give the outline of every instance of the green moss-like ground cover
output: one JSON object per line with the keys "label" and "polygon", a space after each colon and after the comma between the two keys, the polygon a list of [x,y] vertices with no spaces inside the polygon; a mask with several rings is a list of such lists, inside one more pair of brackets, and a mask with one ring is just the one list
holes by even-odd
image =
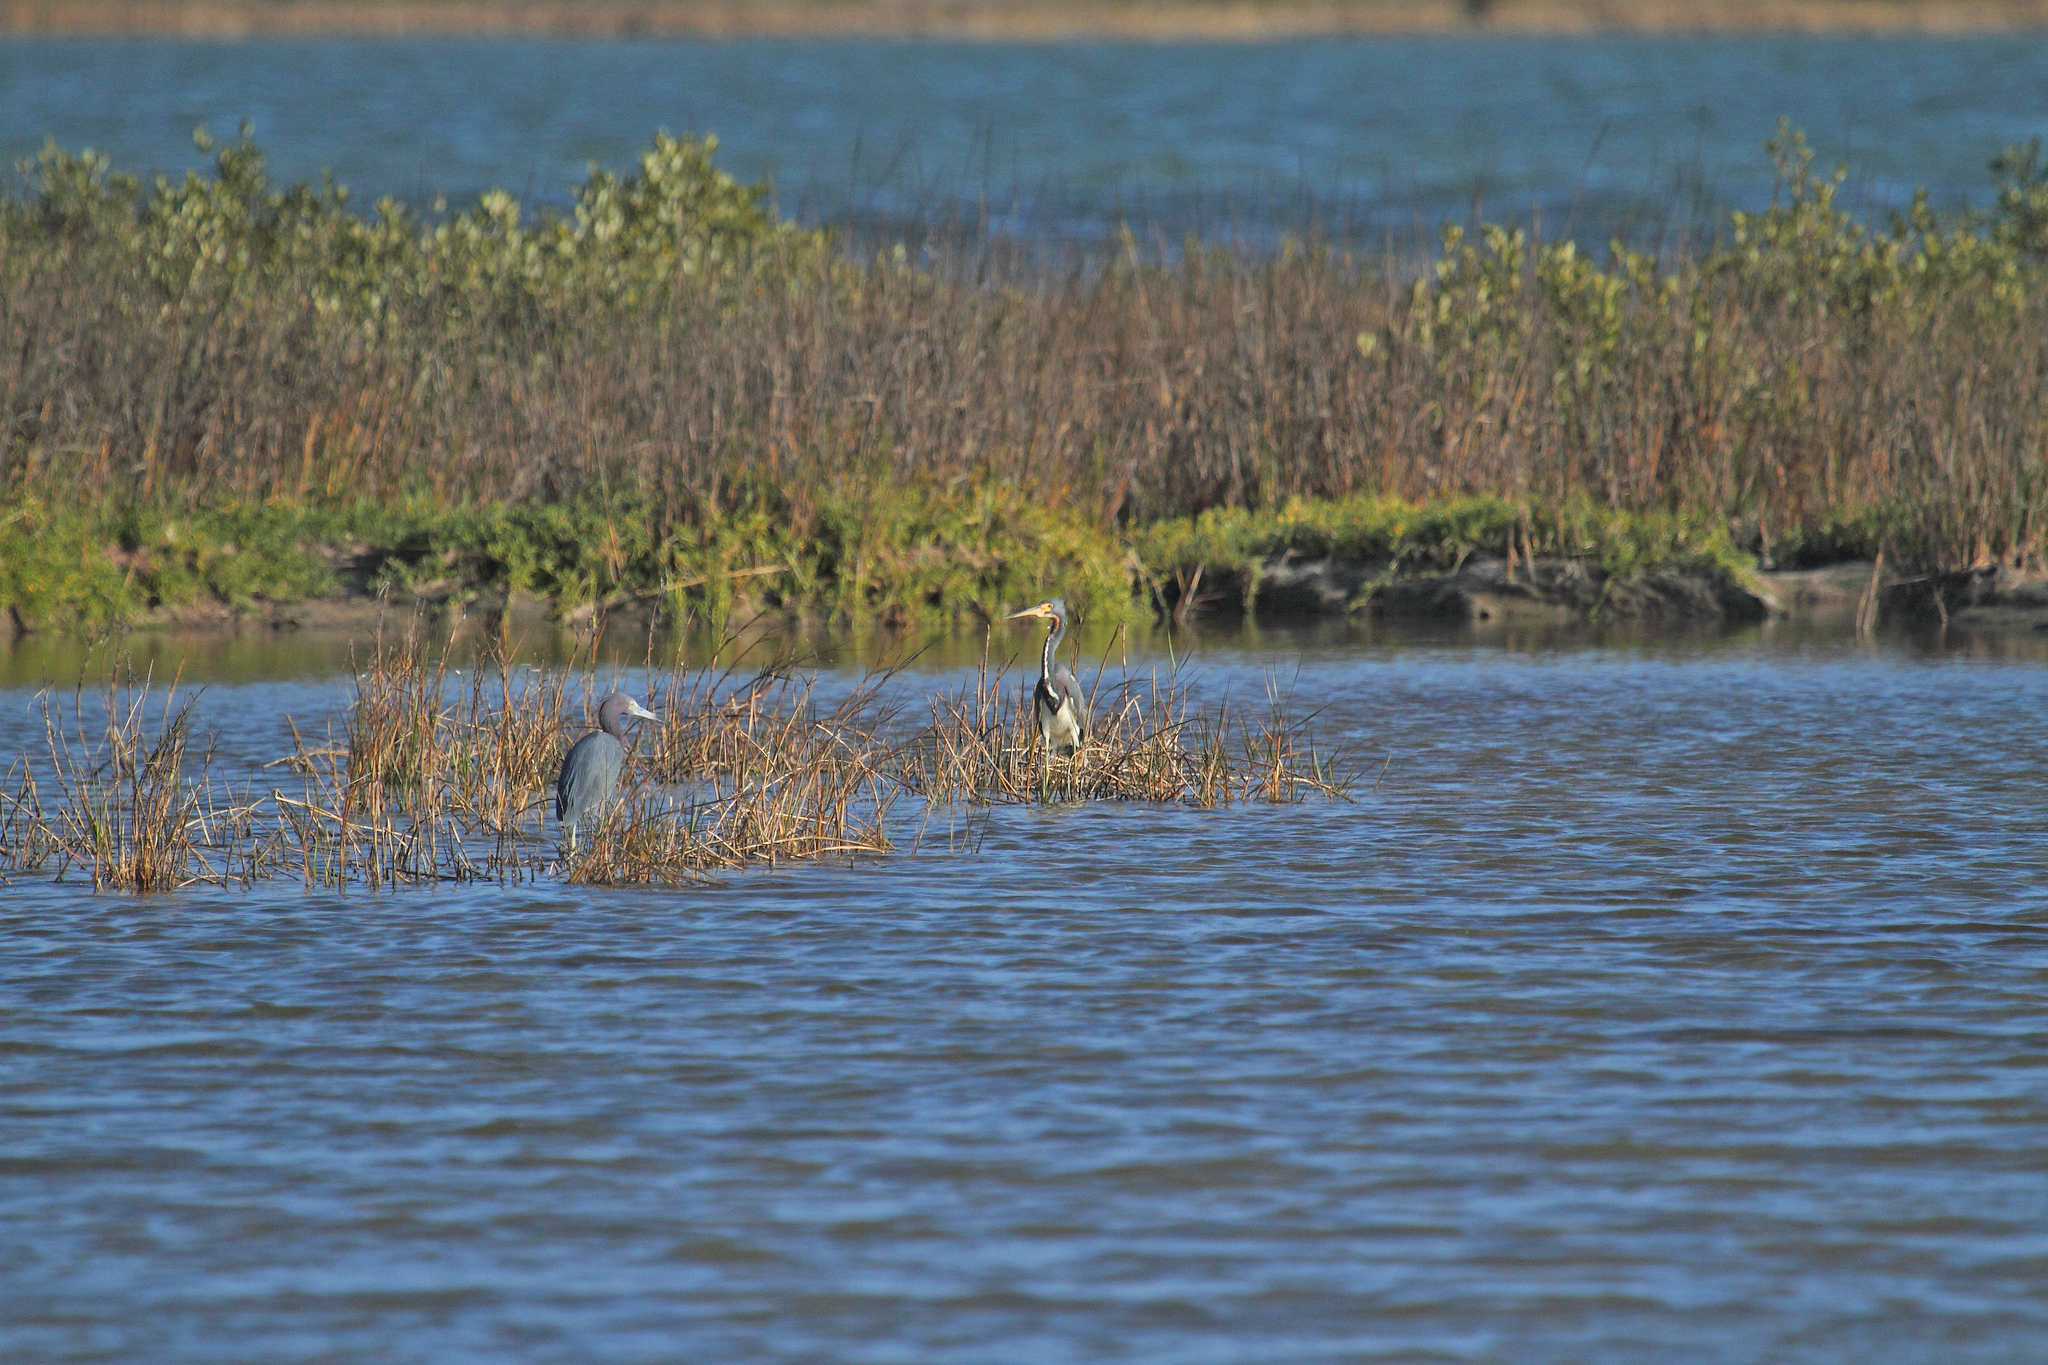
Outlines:
{"label": "green moss-like ground cover", "polygon": [[244,610],[350,593],[425,592],[458,601],[484,593],[515,592],[547,599],[559,610],[654,597],[680,615],[718,620],[737,602],[854,623],[980,620],[1056,592],[1096,620],[1127,618],[1166,606],[1195,572],[1255,589],[1261,564],[1276,557],[1336,557],[1382,566],[1386,572],[1450,570],[1470,558],[1519,553],[1576,560],[1620,578],[1652,568],[1739,579],[1755,566],[1719,529],[1589,507],[1548,510],[1480,496],[1419,504],[1381,498],[1289,503],[1271,511],[1217,510],[1124,531],[1072,508],[1049,507],[1014,489],[984,486],[936,492],[889,489],[823,499],[802,523],[769,502],[732,512],[708,532],[658,538],[645,501],[376,507],[320,512],[277,506],[230,506],[185,513],[133,510],[98,519],[24,502],[11,509],[0,545],[0,597],[29,628],[92,626],[144,619],[161,609],[217,604]]}

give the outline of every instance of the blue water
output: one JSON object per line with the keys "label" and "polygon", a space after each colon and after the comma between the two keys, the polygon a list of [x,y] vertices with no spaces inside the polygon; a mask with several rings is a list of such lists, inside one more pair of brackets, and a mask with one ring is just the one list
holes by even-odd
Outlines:
{"label": "blue water", "polygon": [[[1323,707],[1323,732],[1386,775],[1354,803],[1207,811],[1114,804],[991,812],[980,846],[740,876],[717,888],[606,891],[547,883],[335,895],[280,885],[132,899],[26,877],[0,892],[0,1360],[171,1364],[641,1362],[1330,1363],[2023,1365],[2048,1338],[2048,679],[2038,640],[1979,653],[1749,635],[1657,643],[1265,636],[1198,646],[1186,677],[1203,697],[1257,695],[1269,668]],[[259,781],[302,723],[346,702],[347,680],[298,661],[269,682],[210,679],[201,720],[222,730],[219,764]],[[41,729],[27,691],[0,690],[0,752],[33,751]],[[932,663],[897,680],[911,690],[957,685],[956,668]]]}
{"label": "blue water", "polygon": [[[140,901],[25,877],[0,887],[0,1362],[1158,1362],[1884,1362],[2035,1362],[2048,1330],[2048,668],[2033,634],[1923,648],[1752,634],[1679,641],[1295,638],[1272,632],[1197,650],[1203,695],[1254,696],[1277,669],[1381,782],[1354,804],[1206,812],[1131,806],[993,812],[978,848],[763,873],[692,891],[463,887],[377,895],[199,889]],[[1769,197],[1760,143],[1783,113],[1852,165],[1852,196],[1882,206],[1924,182],[1948,203],[1983,193],[1985,161],[2004,143],[2048,132],[2048,39],[1360,40],[1234,47],[846,42],[0,43],[0,139],[18,155],[49,135],[167,171],[190,165],[189,128],[250,121],[287,175],[330,167],[365,194],[562,193],[588,160],[622,165],[656,126],[719,131],[726,163],[813,218],[899,221],[994,208],[997,229],[1092,237],[1116,211],[1261,233],[1308,216],[1418,233],[1473,206],[1583,231],[1659,224]],[[194,654],[187,676],[234,781],[275,783],[291,714],[316,721],[346,702],[346,649],[253,637]],[[42,741],[30,687],[75,677],[80,659],[38,643],[0,663],[0,768]],[[957,685],[951,657],[902,685]]]}
{"label": "blue water", "polygon": [[1947,38],[1780,37],[1391,38],[1210,45],[1094,42],[1038,45],[876,40],[637,41],[412,40],[234,42],[11,40],[0,44],[0,150],[20,157],[46,137],[110,150],[123,164],[178,172],[195,161],[189,133],[198,124],[225,138],[245,119],[291,177],[330,169],[365,197],[464,198],[493,185],[558,201],[590,162],[622,167],[657,128],[716,132],[725,166],[748,178],[772,177],[783,207],[811,218],[896,223],[951,217],[1023,234],[1099,237],[1118,214],[1152,227],[1263,235],[1312,222],[1341,232],[1430,236],[1446,216],[1540,217],[1551,231],[1599,236],[1709,227],[1725,208],[1766,202],[1773,177],[1762,147],[1781,115],[1805,130],[1828,164],[1848,162],[1851,200],[1869,209],[1898,204],[1923,184],[1944,204],[1988,198],[1987,162],[2005,145],[2048,133],[2048,37]]}

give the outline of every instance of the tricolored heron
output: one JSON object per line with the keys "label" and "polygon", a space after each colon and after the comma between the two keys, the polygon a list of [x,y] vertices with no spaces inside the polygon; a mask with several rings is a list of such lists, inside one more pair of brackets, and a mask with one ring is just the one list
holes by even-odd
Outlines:
{"label": "tricolored heron", "polygon": [[571,747],[562,764],[556,786],[556,810],[558,822],[568,832],[572,850],[580,826],[616,795],[625,763],[625,720],[630,719],[655,720],[655,716],[627,694],[612,693],[604,697],[598,707],[598,730],[586,734]]}
{"label": "tricolored heron", "polygon": [[1087,701],[1073,673],[1066,665],[1057,661],[1056,655],[1065,633],[1069,613],[1063,599],[1053,598],[1004,619],[1048,618],[1051,626],[1043,648],[1041,676],[1033,692],[1034,710],[1039,730],[1049,752],[1072,754],[1087,740],[1089,725]]}

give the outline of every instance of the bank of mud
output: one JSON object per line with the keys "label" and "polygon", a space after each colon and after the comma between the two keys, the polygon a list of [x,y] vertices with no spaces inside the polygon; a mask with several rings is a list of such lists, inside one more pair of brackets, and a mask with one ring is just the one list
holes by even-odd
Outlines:
{"label": "bank of mud", "polygon": [[[1988,630],[2048,631],[2048,573],[1995,566],[1949,574],[1903,573],[1866,559],[1792,570],[1735,574],[1713,569],[1665,568],[1616,577],[1580,560],[1473,558],[1451,569],[1402,571],[1380,562],[1289,557],[1265,561],[1253,576],[1227,570],[1182,586],[1167,585],[1152,602],[1158,616],[1179,624],[1247,618],[1269,623],[1351,619],[1475,625],[1596,623],[1656,626],[1730,626],[1777,620],[1830,629],[1862,629],[1909,624]],[[373,591],[360,582],[296,602],[190,603],[148,609],[112,629],[191,632],[314,631],[369,637],[427,619],[511,637],[662,629],[696,616],[657,593],[627,593],[599,603],[558,604],[524,591],[443,582],[402,590]],[[849,622],[811,604],[778,602],[769,592],[736,592],[718,625],[908,626],[908,621]],[[13,613],[0,613],[0,643],[40,632]],[[996,613],[970,610],[953,613],[955,626],[986,625]]]}
{"label": "bank of mud", "polygon": [[1852,560],[1816,567],[1735,574],[1718,568],[1667,568],[1614,577],[1583,561],[1540,558],[1520,561],[1476,557],[1450,570],[1401,572],[1387,564],[1328,558],[1280,558],[1263,563],[1254,580],[1226,573],[1198,592],[1189,610],[1247,612],[1260,619],[1296,619],[1361,615],[1375,619],[1474,623],[1603,621],[1655,624],[1738,624],[1777,618],[1836,628],[1919,622],[1978,628],[2048,629],[2048,573],[1995,566],[1942,574],[1898,572],[1875,560]]}

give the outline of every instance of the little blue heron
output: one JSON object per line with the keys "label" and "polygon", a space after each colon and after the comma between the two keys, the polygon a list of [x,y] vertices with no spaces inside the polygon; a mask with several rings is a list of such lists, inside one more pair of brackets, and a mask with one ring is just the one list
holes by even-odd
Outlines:
{"label": "little blue heron", "polygon": [[650,720],[657,718],[628,695],[613,692],[602,699],[598,708],[598,729],[583,736],[571,747],[562,764],[556,786],[556,810],[558,823],[569,832],[571,848],[575,847],[579,826],[616,795],[625,764],[625,721],[630,718]]}
{"label": "little blue heron", "polygon": [[1052,624],[1043,649],[1041,676],[1033,692],[1035,718],[1049,753],[1073,754],[1086,740],[1089,728],[1087,701],[1071,670],[1055,658],[1065,633],[1068,614],[1065,602],[1055,597],[1004,619],[1048,618]]}

